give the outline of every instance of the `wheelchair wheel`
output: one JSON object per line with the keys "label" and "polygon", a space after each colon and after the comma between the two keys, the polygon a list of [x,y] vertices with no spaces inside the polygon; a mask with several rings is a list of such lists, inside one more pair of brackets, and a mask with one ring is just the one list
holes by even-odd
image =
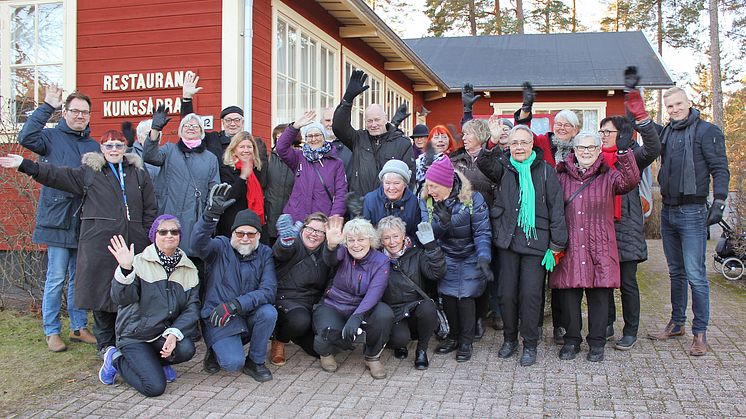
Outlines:
{"label": "wheelchair wheel", "polygon": [[723,261],[722,268],[722,273],[725,278],[729,280],[736,280],[740,279],[743,275],[746,268],[743,262],[739,258],[733,257],[729,257]]}
{"label": "wheelchair wheel", "polygon": [[722,274],[723,272],[723,259],[716,255],[713,259],[713,268],[717,273]]}

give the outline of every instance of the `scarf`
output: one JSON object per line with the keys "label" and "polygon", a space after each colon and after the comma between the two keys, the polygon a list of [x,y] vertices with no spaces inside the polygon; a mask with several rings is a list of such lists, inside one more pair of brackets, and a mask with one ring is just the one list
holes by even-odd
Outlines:
{"label": "scarf", "polygon": [[306,143],[303,144],[302,149],[303,156],[310,162],[319,161],[331,150],[331,143],[325,141],[324,145],[316,149],[311,149],[309,145]]}
{"label": "scarf", "polygon": [[409,249],[413,246],[412,243],[411,239],[407,236],[406,236],[402,247],[399,251],[393,254],[388,251],[389,250],[384,247],[383,249],[384,253],[387,257],[393,261],[398,259],[400,257]]}
{"label": "scarf", "polygon": [[[616,165],[618,158],[617,154],[618,148],[614,145],[610,147],[603,147],[602,149],[604,160],[609,167],[613,170],[617,170]],[[617,221],[621,220],[622,214],[622,195],[615,195],[614,200],[614,220]]]}
{"label": "scarf", "polygon": [[200,153],[204,151],[206,147],[204,142],[201,140],[199,140],[199,143],[195,145],[193,140],[188,142],[192,145],[187,145],[183,139],[180,139],[177,143],[178,148],[183,152],[188,153],[195,152]]}
{"label": "scarf", "polygon": [[[261,186],[253,170],[252,169],[246,181],[247,183],[247,192],[246,196],[249,210],[250,209],[255,212],[261,221],[261,225],[265,225],[264,200],[264,194]],[[240,171],[242,167],[242,162],[238,160],[235,164],[236,168]]]}
{"label": "scarf", "polygon": [[166,255],[166,254],[156,247],[157,253],[164,269],[168,276],[174,271],[182,256],[181,251],[177,248],[171,257]]}
{"label": "scarf", "polygon": [[202,140],[200,139],[192,140],[188,140],[182,139],[183,142],[189,149],[193,149],[199,146],[202,142]]}
{"label": "scarf", "polygon": [[573,149],[572,145],[572,141],[565,142],[557,139],[556,135],[551,135],[551,140],[552,144],[556,149],[554,157],[557,164],[565,160],[566,156],[570,154]]}
{"label": "scarf", "polygon": [[[681,171],[682,175],[679,180],[679,187],[678,191],[683,195],[697,195],[694,159],[693,154],[693,145],[696,132],[697,123],[700,117],[700,112],[694,108],[690,108],[690,113],[687,119],[678,121],[671,121],[664,129],[661,136],[661,143],[663,147],[666,147],[669,140],[671,139],[672,131],[684,130],[684,150],[682,158],[683,167]],[[671,144],[671,148],[675,147],[675,144]]]}
{"label": "scarf", "polygon": [[510,160],[511,165],[517,170],[519,176],[519,180],[520,198],[519,196],[520,207],[518,217],[518,226],[521,227],[528,240],[537,238],[535,226],[535,191],[531,175],[531,165],[536,158],[536,152],[533,150],[528,159],[522,162],[518,162],[511,157]]}

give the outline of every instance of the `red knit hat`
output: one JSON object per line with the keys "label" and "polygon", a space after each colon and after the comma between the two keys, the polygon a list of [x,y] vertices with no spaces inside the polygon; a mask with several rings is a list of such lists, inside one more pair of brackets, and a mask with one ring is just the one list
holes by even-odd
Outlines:
{"label": "red knit hat", "polygon": [[447,156],[442,156],[441,158],[433,162],[431,166],[428,169],[425,175],[425,179],[437,184],[450,188],[453,187],[454,179],[454,168],[450,160]]}

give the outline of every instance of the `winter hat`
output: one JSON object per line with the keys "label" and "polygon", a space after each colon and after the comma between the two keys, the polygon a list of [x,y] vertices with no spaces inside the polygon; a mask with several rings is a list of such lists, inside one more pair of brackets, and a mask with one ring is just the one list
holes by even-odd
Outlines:
{"label": "winter hat", "polygon": [[231,228],[231,233],[239,227],[246,225],[254,227],[257,231],[261,232],[261,222],[259,218],[256,213],[249,209],[245,209],[237,213],[234,220],[233,224]]}
{"label": "winter hat", "polygon": [[149,231],[148,237],[152,243],[154,243],[156,234],[159,227],[162,222],[170,220],[176,220],[178,223],[178,219],[174,215],[168,214],[162,214],[155,219]]}
{"label": "winter hat", "polygon": [[306,140],[306,136],[309,130],[315,129],[319,131],[324,137],[325,142],[326,140],[326,132],[324,127],[321,123],[317,122],[313,122],[309,124],[302,127],[301,126],[301,130],[302,140],[305,141]]}
{"label": "winter hat", "polygon": [[411,171],[406,164],[402,160],[391,159],[386,162],[380,172],[378,176],[381,181],[383,180],[383,176],[387,173],[395,173],[401,176],[407,184],[410,182],[411,176]]}
{"label": "winter hat", "polygon": [[450,160],[446,155],[441,158],[434,161],[428,169],[425,175],[425,179],[437,184],[450,188],[453,187],[454,179],[454,168]]}
{"label": "winter hat", "polygon": [[411,137],[411,138],[428,137],[429,135],[429,130],[427,126],[423,124],[419,124],[414,127]]}
{"label": "winter hat", "polygon": [[236,106],[228,106],[221,111],[220,115],[220,119],[222,119],[227,115],[233,113],[237,113],[241,115],[242,117],[244,116],[244,112],[243,111],[240,107]]}

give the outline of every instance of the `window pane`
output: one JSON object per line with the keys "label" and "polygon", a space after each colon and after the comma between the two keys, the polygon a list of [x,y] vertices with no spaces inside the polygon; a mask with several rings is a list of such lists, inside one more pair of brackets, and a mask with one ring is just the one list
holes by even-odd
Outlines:
{"label": "window pane", "polygon": [[289,79],[287,89],[288,113],[289,111],[288,122],[300,114],[299,111],[301,108],[300,104],[298,104],[296,97],[297,97],[296,92],[297,83]]}
{"label": "window pane", "polygon": [[326,92],[328,88],[327,80],[327,50],[322,46],[320,55],[319,66],[321,73],[319,88],[323,91]]}
{"label": "window pane", "polygon": [[287,56],[286,39],[286,23],[278,19],[277,32],[277,73],[287,74],[286,65]]}
{"label": "window pane", "polygon": [[287,83],[285,78],[278,75],[277,78],[277,108],[276,123],[278,124],[289,120],[287,117]]}
{"label": "window pane", "polygon": [[38,33],[39,41],[37,52],[37,63],[61,63],[63,59],[63,7],[61,3],[40,4],[37,11],[39,26]]}
{"label": "window pane", "polygon": [[34,67],[28,67],[26,68],[16,68],[11,71],[11,79],[12,93],[15,104],[15,118],[16,122],[21,123],[25,122],[35,108],[35,97],[34,93],[35,87]]}
{"label": "window pane", "polygon": [[581,122],[582,122],[581,126],[583,127],[583,130],[588,130],[593,131],[597,130],[599,126],[598,121],[598,112],[595,110],[584,110],[582,113],[583,118]]}
{"label": "window pane", "polygon": [[12,62],[16,64],[30,64],[35,61],[34,46],[34,6],[23,6],[14,9],[11,18],[11,24]]}
{"label": "window pane", "polygon": [[50,84],[55,84],[59,86],[63,85],[63,70],[61,65],[50,65],[48,66],[38,66],[37,69],[38,80],[37,87],[38,92],[37,99],[38,103],[42,101],[44,97],[45,87]]}
{"label": "window pane", "polygon": [[301,94],[300,100],[301,106],[304,110],[312,108],[309,101],[309,94],[308,87],[304,84],[302,84],[301,87],[300,96]]}
{"label": "window pane", "polygon": [[298,40],[297,39],[297,34],[294,28],[288,28],[288,68],[287,73],[288,77],[292,78],[296,78],[297,73],[296,62],[296,53]]}
{"label": "window pane", "polygon": [[317,77],[318,56],[317,55],[317,45],[316,41],[312,40],[309,43],[309,58],[310,56],[309,65],[310,75],[309,79],[311,87],[318,88],[319,86],[319,81]]}
{"label": "window pane", "polygon": [[307,36],[303,35],[300,40],[300,52],[301,56],[300,73],[301,81],[304,83],[309,83],[309,68],[310,64],[309,53],[309,42]]}

